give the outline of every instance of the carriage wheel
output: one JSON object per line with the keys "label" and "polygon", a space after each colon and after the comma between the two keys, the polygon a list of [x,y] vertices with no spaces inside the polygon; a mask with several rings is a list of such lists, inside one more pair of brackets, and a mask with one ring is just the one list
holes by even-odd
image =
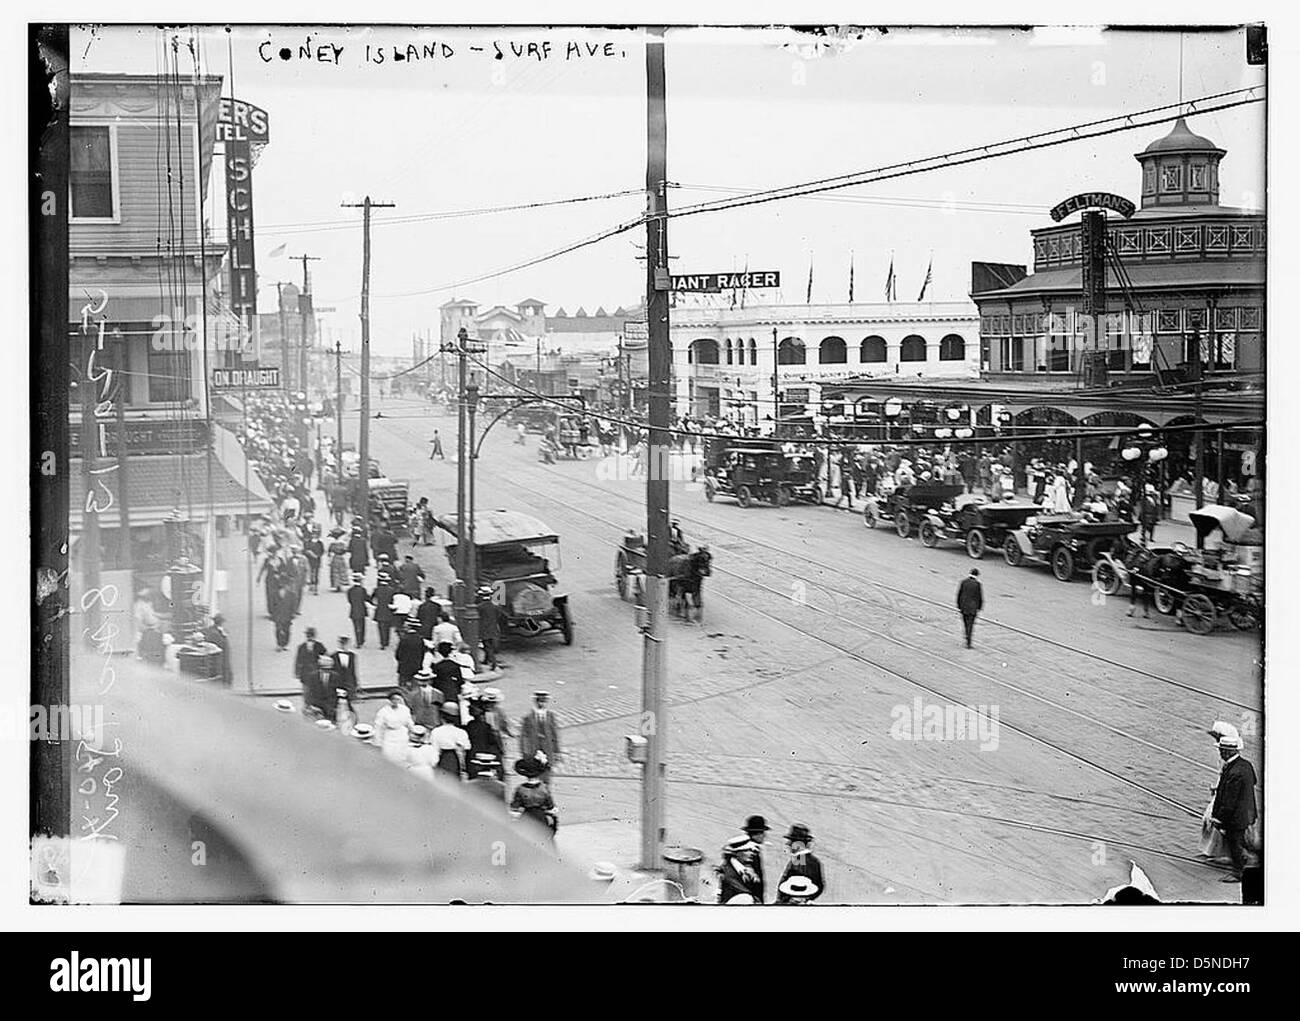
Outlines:
{"label": "carriage wheel", "polygon": [[874,529],[877,521],[876,515],[869,504],[864,510],[863,515],[864,523],[867,528]]}
{"label": "carriage wheel", "polygon": [[1107,596],[1114,596],[1119,593],[1121,586],[1119,574],[1112,562],[1106,559],[1102,559],[1097,561],[1093,568],[1093,582],[1096,589]]}
{"label": "carriage wheel", "polygon": [[627,567],[625,554],[620,550],[616,556],[615,573],[615,583],[620,599],[626,599],[628,589],[626,571]]}
{"label": "carriage wheel", "polygon": [[750,487],[742,485],[737,492],[737,502],[743,508],[747,509],[753,504],[753,495]]}
{"label": "carriage wheel", "polygon": [[899,510],[895,517],[895,528],[900,538],[908,538],[911,532],[911,521],[906,511]]}
{"label": "carriage wheel", "polygon": [[1052,569],[1055,576],[1060,581],[1067,582],[1072,580],[1075,568],[1075,561],[1073,553],[1067,547],[1061,546],[1056,549],[1052,556]]}
{"label": "carriage wheel", "polygon": [[1004,558],[1008,564],[1014,567],[1022,565],[1024,554],[1018,542],[1014,536],[1009,536],[1006,541],[1003,548]]}
{"label": "carriage wheel", "polygon": [[919,532],[919,536],[923,544],[930,548],[936,548],[939,542],[939,536],[936,528],[931,521],[925,520],[920,525]]}
{"label": "carriage wheel", "polygon": [[1214,629],[1216,612],[1215,607],[1210,598],[1202,593],[1193,593],[1186,598],[1183,607],[1183,621],[1188,630],[1197,635],[1207,635]]}
{"label": "carriage wheel", "polygon": [[1250,630],[1256,627],[1259,623],[1260,618],[1257,606],[1250,602],[1241,602],[1233,605],[1228,611],[1228,618],[1233,627],[1239,630]]}
{"label": "carriage wheel", "polygon": [[982,529],[978,528],[972,528],[968,533],[966,539],[966,550],[969,557],[973,559],[981,559],[985,552],[987,545],[985,535]]}
{"label": "carriage wheel", "polygon": [[1153,600],[1156,610],[1160,613],[1166,615],[1172,615],[1175,611],[1177,607],[1177,602],[1174,592],[1162,586],[1156,588]]}
{"label": "carriage wheel", "polygon": [[714,502],[716,495],[716,487],[712,481],[706,479],[704,486],[705,495],[708,502]]}

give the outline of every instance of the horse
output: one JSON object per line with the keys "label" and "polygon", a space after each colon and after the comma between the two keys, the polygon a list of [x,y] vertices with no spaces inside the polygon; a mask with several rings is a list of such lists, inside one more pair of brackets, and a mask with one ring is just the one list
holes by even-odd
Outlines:
{"label": "horse", "polygon": [[668,566],[669,590],[669,604],[673,612],[679,612],[686,620],[690,620],[692,602],[698,613],[698,617],[702,622],[702,580],[711,574],[711,554],[707,547],[701,547],[692,553],[679,554],[671,557]]}

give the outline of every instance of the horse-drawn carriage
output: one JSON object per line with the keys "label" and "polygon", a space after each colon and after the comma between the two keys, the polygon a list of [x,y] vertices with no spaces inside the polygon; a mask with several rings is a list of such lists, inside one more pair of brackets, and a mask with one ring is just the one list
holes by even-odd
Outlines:
{"label": "horse-drawn carriage", "polygon": [[914,528],[930,514],[957,498],[964,490],[964,486],[956,484],[922,482],[907,486],[903,486],[886,496],[867,496],[863,514],[865,526],[873,529],[880,520],[892,520],[899,537],[906,538],[910,536]]}
{"label": "horse-drawn carriage", "polygon": [[926,547],[937,547],[942,540],[961,542],[970,558],[981,559],[987,548],[1002,549],[1008,537],[1014,529],[1021,527],[1029,518],[1041,512],[1039,505],[1024,501],[990,501],[980,495],[962,493],[936,509],[926,511],[919,524],[919,538]]}
{"label": "horse-drawn carriage", "polygon": [[1263,589],[1263,535],[1252,517],[1227,506],[1210,505],[1189,513],[1189,518],[1203,541],[1217,531],[1222,531],[1223,541],[1218,547],[1194,550],[1179,542],[1151,562],[1149,584],[1153,591],[1153,602],[1159,612],[1170,615],[1180,612],[1186,629],[1196,635],[1207,635],[1224,619],[1241,631],[1262,625],[1264,614]]}
{"label": "horse-drawn carriage", "polygon": [[[498,610],[502,636],[533,638],[553,634],[561,636],[566,645],[573,644],[573,628],[568,595],[552,591],[558,583],[552,571],[558,565],[559,538],[542,522],[526,514],[503,510],[477,514],[474,527],[474,542],[478,583],[491,589],[491,600]],[[436,524],[450,535],[446,548],[447,557],[454,570],[459,539],[454,514],[436,518]]]}
{"label": "horse-drawn carriage", "polygon": [[[690,621],[692,607],[697,611],[698,619],[702,621],[702,593],[703,579],[711,574],[711,554],[706,546],[693,550],[678,533],[670,539],[670,555],[666,576],[669,581],[669,609]],[[624,536],[616,553],[614,580],[620,599],[630,598],[639,605],[645,605],[646,544],[644,534],[629,530]]]}
{"label": "horse-drawn carriage", "polygon": [[1012,567],[1028,563],[1049,564],[1055,577],[1062,581],[1071,581],[1079,571],[1091,572],[1094,564],[1105,554],[1122,549],[1124,538],[1137,529],[1137,523],[1127,521],[1098,521],[1080,513],[1041,514],[1028,518],[1022,526],[1012,529],[1003,544],[1004,558]]}

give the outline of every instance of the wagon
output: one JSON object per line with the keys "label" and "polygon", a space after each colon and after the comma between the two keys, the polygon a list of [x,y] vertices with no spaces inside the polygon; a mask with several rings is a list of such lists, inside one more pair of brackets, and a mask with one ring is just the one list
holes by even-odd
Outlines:
{"label": "wagon", "polygon": [[1213,505],[1190,512],[1189,516],[1200,538],[1205,539],[1217,530],[1223,531],[1224,541],[1217,549],[1192,550],[1180,543],[1153,562],[1151,570],[1155,609],[1165,614],[1180,612],[1187,630],[1198,635],[1210,634],[1219,622],[1225,620],[1241,631],[1258,627],[1263,622],[1263,556],[1262,533],[1255,525],[1253,518],[1229,507]]}
{"label": "wagon", "polygon": [[915,526],[929,514],[956,498],[965,491],[963,485],[925,482],[899,488],[887,497],[867,496],[863,514],[865,526],[873,529],[880,520],[892,521],[899,536],[905,538],[910,536]]}
{"label": "wagon", "polygon": [[372,518],[383,516],[387,519],[389,526],[394,532],[399,534],[408,530],[409,522],[409,481],[392,479],[385,476],[369,479],[369,511]]}
{"label": "wagon", "polygon": [[1025,501],[989,501],[981,495],[962,494],[934,510],[927,511],[919,524],[919,537],[926,546],[933,548],[944,540],[962,543],[971,559],[981,559],[988,548],[1002,549],[1007,538],[1013,530],[1020,527],[1031,517],[1041,512],[1041,506]]}
{"label": "wagon", "polygon": [[1057,580],[1071,581],[1079,571],[1089,571],[1102,555],[1122,548],[1122,540],[1138,528],[1136,522],[1118,521],[1097,521],[1075,513],[1042,515],[1028,518],[1023,526],[1011,530],[1003,545],[1003,552],[1008,565],[1017,566],[1027,563],[1049,564]]}
{"label": "wagon", "polygon": [[[538,519],[519,512],[497,510],[475,515],[474,540],[478,584],[491,589],[491,601],[497,606],[502,635],[529,638],[559,635],[567,646],[573,642],[573,624],[567,594],[554,592],[558,582],[553,572],[559,565],[559,537]],[[459,539],[455,515],[447,515],[436,518],[436,524],[453,538],[448,540],[445,552],[454,571]]]}

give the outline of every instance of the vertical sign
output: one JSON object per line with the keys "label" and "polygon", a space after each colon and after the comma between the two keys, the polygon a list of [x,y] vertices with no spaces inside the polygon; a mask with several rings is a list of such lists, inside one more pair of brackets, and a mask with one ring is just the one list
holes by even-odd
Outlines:
{"label": "vertical sign", "polygon": [[269,142],[268,118],[264,110],[247,103],[227,97],[220,99],[215,138],[224,144],[226,169],[227,236],[230,255],[231,307],[240,317],[253,317],[256,312],[256,282],[251,174],[255,149]]}
{"label": "vertical sign", "polygon": [[1105,274],[1106,218],[1102,211],[1089,210],[1083,213],[1081,220],[1081,275],[1082,295],[1081,308],[1087,333],[1082,354],[1082,362],[1086,385],[1105,385],[1108,375],[1105,314],[1106,308]]}

